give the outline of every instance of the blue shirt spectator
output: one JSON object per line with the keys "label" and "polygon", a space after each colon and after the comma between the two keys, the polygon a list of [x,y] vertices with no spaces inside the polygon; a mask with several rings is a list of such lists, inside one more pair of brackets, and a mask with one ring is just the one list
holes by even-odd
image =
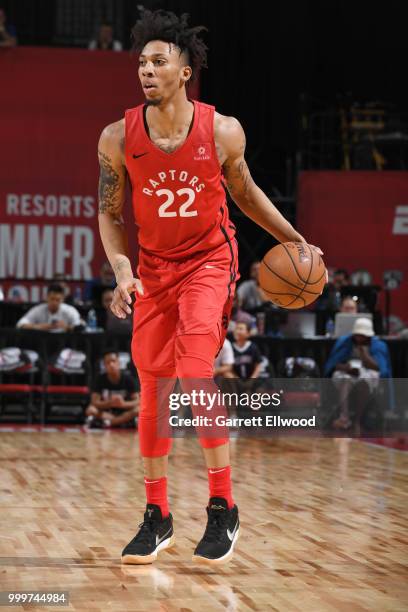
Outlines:
{"label": "blue shirt spectator", "polygon": [[[390,356],[388,348],[385,342],[374,336],[374,332],[372,329],[372,322],[368,319],[358,319],[355,324],[354,333],[343,336],[338,338],[330,353],[327,363],[325,364],[324,375],[331,376],[337,365],[341,363],[346,363],[355,357],[355,350],[358,345],[358,337],[363,335],[365,340],[364,344],[369,355],[377,363],[379,374],[381,378],[389,378],[392,376]],[[367,322],[365,325],[367,329],[357,327],[357,323],[362,321]],[[365,333],[356,333],[357,330]]]}

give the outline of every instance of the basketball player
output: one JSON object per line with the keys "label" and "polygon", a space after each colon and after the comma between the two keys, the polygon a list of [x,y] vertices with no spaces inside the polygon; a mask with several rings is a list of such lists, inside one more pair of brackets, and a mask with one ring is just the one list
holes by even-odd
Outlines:
{"label": "basketball player", "polygon": [[[157,387],[159,379],[212,379],[214,359],[225,339],[238,271],[235,229],[229,218],[223,181],[224,177],[231,197],[244,213],[280,241],[304,241],[303,237],[289,224],[252,179],[244,158],[245,134],[237,118],[220,115],[212,106],[188,98],[186,87],[206,61],[206,46],[199,36],[204,27],[189,28],[186,15],[179,17],[169,11],[144,11],[132,31],[135,51],[139,52],[139,76],[146,103],[126,111],[124,118],[106,127],[102,132],[99,143],[100,178],[99,191],[99,223],[101,239],[117,280],[111,309],[119,319],[131,312],[131,293],[135,292],[132,356],[138,370],[141,386],[141,404],[139,416],[139,437],[144,466],[147,503],[144,519],[137,534],[123,550],[122,562],[138,564],[154,562],[159,552],[174,544],[173,527],[167,499],[167,462],[172,440],[157,434]],[[239,531],[238,510],[232,496],[228,437],[199,437],[208,470],[209,494],[207,527],[193,554],[194,561],[215,565],[230,560]],[[122,216],[126,177],[131,183],[134,214],[138,226],[139,260],[136,276],[129,258]]]}

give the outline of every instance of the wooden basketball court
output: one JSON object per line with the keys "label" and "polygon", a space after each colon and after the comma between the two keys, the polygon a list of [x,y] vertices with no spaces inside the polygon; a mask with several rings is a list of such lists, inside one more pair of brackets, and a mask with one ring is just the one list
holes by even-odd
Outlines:
{"label": "wooden basketball court", "polygon": [[[345,439],[300,439],[260,440],[240,438],[232,441],[232,461],[236,501],[240,509],[242,529],[233,562],[217,571],[192,565],[191,555],[206,523],[207,482],[201,450],[194,439],[174,441],[169,477],[171,510],[175,518],[176,547],[163,553],[153,566],[121,566],[120,553],[141,522],[145,503],[141,464],[135,434],[108,432],[86,433],[79,432],[0,433],[1,451],[0,591],[21,590],[70,591],[70,605],[60,609],[103,612],[244,611],[405,612],[408,608],[407,534],[408,512],[408,453]],[[40,610],[44,607],[24,606],[3,609]]]}

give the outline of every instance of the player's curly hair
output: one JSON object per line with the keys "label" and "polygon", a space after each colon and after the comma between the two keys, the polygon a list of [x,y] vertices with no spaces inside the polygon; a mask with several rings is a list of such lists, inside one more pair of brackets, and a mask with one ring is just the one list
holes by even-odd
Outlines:
{"label": "player's curly hair", "polygon": [[198,37],[199,33],[208,29],[204,26],[188,27],[189,14],[185,13],[178,17],[175,13],[161,9],[155,11],[151,11],[143,7],[139,7],[141,17],[133,27],[131,32],[133,40],[133,50],[139,53],[150,40],[159,40],[172,43],[180,49],[180,54],[186,51],[188,64],[192,69],[192,74],[189,82],[195,80],[199,71],[202,67],[207,67],[207,47],[203,40]]}

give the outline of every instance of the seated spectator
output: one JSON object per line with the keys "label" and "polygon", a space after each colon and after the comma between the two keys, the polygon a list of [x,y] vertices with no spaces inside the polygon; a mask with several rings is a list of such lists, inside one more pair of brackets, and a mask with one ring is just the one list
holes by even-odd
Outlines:
{"label": "seated spectator", "polygon": [[91,402],[85,411],[86,417],[85,426],[91,428],[101,426],[106,428],[113,427],[128,423],[134,423],[139,410],[139,394],[135,379],[127,372],[121,371],[120,366],[119,355],[115,350],[107,349],[103,355],[103,361],[106,372],[98,375],[95,380],[92,389]]}
{"label": "seated spectator", "polygon": [[371,396],[379,386],[379,377],[386,378],[391,377],[391,363],[388,348],[385,342],[375,337],[372,320],[366,318],[360,318],[355,321],[352,334],[339,337],[333,347],[326,364],[324,372],[325,376],[332,376],[333,381],[338,389],[340,398],[340,415],[332,422],[335,429],[348,429],[352,424],[349,408],[349,396],[352,388],[356,387],[355,391],[357,410],[357,426],[359,426],[366,405]]}
{"label": "seated spectator", "polygon": [[0,8],[0,47],[8,47],[8,48],[16,46],[17,42],[16,31],[15,27],[7,22],[7,17],[5,12],[3,8]]}
{"label": "seated spectator", "polygon": [[109,288],[114,289],[116,285],[116,278],[110,263],[107,261],[102,264],[99,272],[99,276],[87,281],[84,288],[84,298],[85,302],[94,304],[95,305],[101,305],[101,301],[102,293],[105,288]]}
{"label": "seated spectator", "polygon": [[229,332],[234,332],[237,323],[244,323],[248,324],[251,330],[251,335],[257,333],[257,327],[256,318],[244,310],[240,307],[237,294],[235,294],[233,300],[233,304],[231,313],[231,317],[229,322],[228,329]]}
{"label": "seated spectator", "polygon": [[329,283],[325,285],[321,296],[314,302],[313,309],[317,311],[329,311],[333,313],[340,309],[341,301],[341,292],[342,288],[350,285],[349,275],[346,269],[336,269],[334,270],[329,270]]}
{"label": "seated spectator", "polygon": [[125,319],[120,319],[113,314],[110,307],[113,300],[113,289],[109,288],[105,288],[102,293],[101,303],[102,301],[102,309],[98,314],[98,326],[103,328],[106,331],[124,333],[132,333],[133,320],[132,315],[127,315]]}
{"label": "seated spectator", "polygon": [[238,302],[240,307],[244,310],[252,310],[260,307],[267,299],[259,284],[259,272],[260,262],[256,261],[252,263],[250,270],[250,279],[242,282],[237,289]]}
{"label": "seated spectator", "polygon": [[60,284],[50,284],[47,290],[47,302],[38,305],[31,308],[16,324],[17,328],[44,330],[54,332],[64,332],[73,330],[76,326],[81,325],[81,319],[80,314],[76,308],[70,305],[64,303],[64,289]]}
{"label": "seated spectator", "polygon": [[64,303],[74,305],[74,297],[71,292],[71,289],[69,285],[66,281],[66,278],[64,274],[60,273],[55,273],[52,279],[53,282],[60,285],[63,288],[64,292]]}
{"label": "seated spectator", "polygon": [[114,40],[114,35],[113,28],[112,24],[105,22],[100,25],[98,33],[96,39],[90,40],[88,47],[89,50],[103,50],[122,51],[123,47],[121,42],[117,40]]}
{"label": "seated spectator", "polygon": [[234,332],[234,337],[235,341],[232,345],[234,354],[234,364],[233,371],[235,376],[243,380],[254,379],[259,377],[262,367],[262,357],[258,346],[253,342],[249,340],[250,334],[250,325],[241,322],[236,325]]}
{"label": "seated spectator", "polygon": [[355,299],[351,296],[345,296],[342,300],[340,307],[339,312],[344,313],[356,314],[358,311],[358,307],[357,300]]}
{"label": "seated spectator", "polygon": [[350,285],[350,280],[349,273],[344,269],[337,269],[334,271],[333,278],[333,285],[336,290],[339,291],[344,287]]}
{"label": "seated spectator", "polygon": [[216,358],[214,364],[214,377],[228,378],[232,378],[233,376],[234,354],[231,342],[226,338],[224,342],[223,346],[220,352]]}

